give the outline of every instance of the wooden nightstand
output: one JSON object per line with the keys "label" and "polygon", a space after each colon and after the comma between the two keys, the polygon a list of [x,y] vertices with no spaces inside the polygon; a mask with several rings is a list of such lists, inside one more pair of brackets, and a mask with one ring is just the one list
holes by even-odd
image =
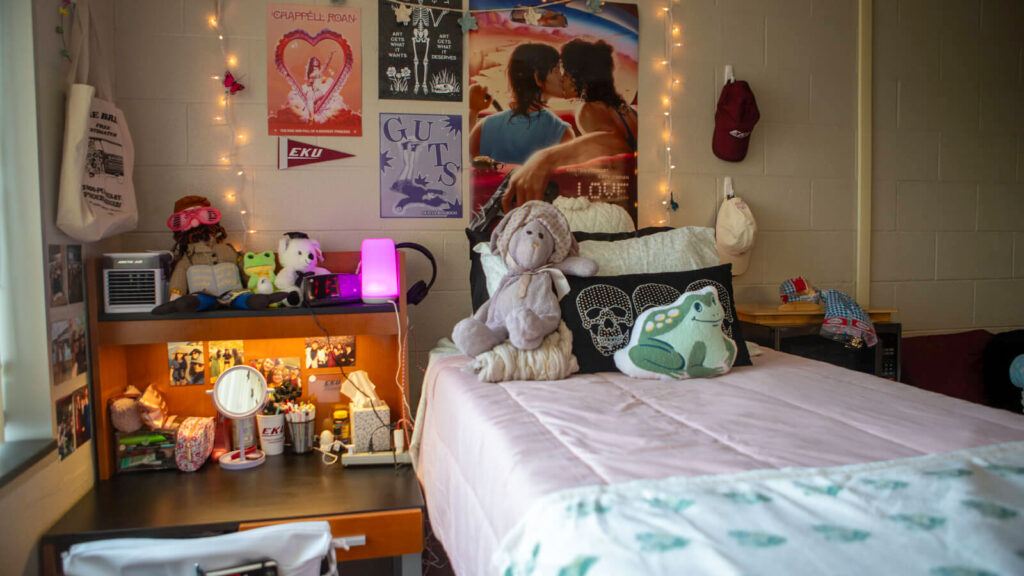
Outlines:
{"label": "wooden nightstand", "polygon": [[896,309],[867,309],[873,323],[879,339],[878,345],[872,348],[853,349],[819,335],[824,316],[824,306],[806,306],[780,310],[777,303],[736,303],[736,311],[746,339],[773,349],[827,362],[894,380],[900,380],[901,323],[892,322]]}

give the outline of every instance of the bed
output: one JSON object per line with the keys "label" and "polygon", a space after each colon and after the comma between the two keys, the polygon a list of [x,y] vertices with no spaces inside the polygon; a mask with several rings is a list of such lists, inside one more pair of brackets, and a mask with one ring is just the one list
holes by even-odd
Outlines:
{"label": "bed", "polygon": [[[1024,417],[811,360],[768,350],[722,377],[674,382],[639,380],[610,372],[576,375],[564,381],[483,383],[463,369],[469,359],[450,349],[434,350],[423,385],[414,450],[417,472],[424,489],[432,530],[446,550],[457,575],[667,573],[686,565],[691,573],[901,573],[896,557],[919,573],[946,574],[1024,573],[1024,513]],[[892,534],[856,529],[863,524],[805,521],[823,544],[807,547],[798,536],[779,536],[779,530],[725,530],[718,538],[713,524],[727,517],[757,519],[758,505],[771,500],[788,506],[785,516],[799,516],[854,500],[890,521]],[[904,470],[878,468],[892,464],[922,471],[942,499],[962,510],[946,526],[934,516],[914,514],[907,501],[893,498],[908,482],[884,479]],[[636,528],[634,543],[615,531],[633,523],[665,523],[667,509],[670,530],[685,525],[677,520],[701,510],[712,513],[701,523],[685,524],[689,537]],[[695,505],[679,493],[699,494],[702,490],[743,505],[738,512]],[[954,498],[948,478],[992,487],[996,495]],[[856,546],[883,545],[879,566]],[[919,554],[907,554],[906,537],[920,539]],[[834,541],[850,544],[841,552],[832,551]],[[586,550],[597,546],[616,559]],[[926,571],[920,556],[936,560]],[[821,498],[809,504],[797,501],[801,497]],[[804,494],[786,494],[787,486]],[[725,549],[738,543],[736,554]]]}
{"label": "bed", "polygon": [[[608,234],[604,240],[581,240],[580,252],[598,262],[601,276],[569,279],[569,291],[560,301],[563,325],[572,335],[572,353],[581,371],[566,380],[485,383],[469,369],[470,360],[449,344],[433,351],[423,385],[411,449],[433,529],[458,575],[559,576],[657,574],[925,574],[944,576],[1024,574],[1024,416],[971,403],[820,362],[755,347],[740,346],[731,372],[717,377],[672,381],[633,379],[617,371],[613,357],[625,344],[644,310],[673,303],[683,293],[714,287],[723,308],[722,333],[742,344],[729,264],[719,265],[713,230],[686,227]],[[476,308],[506,273],[481,236],[468,234],[476,257],[469,277]]]}

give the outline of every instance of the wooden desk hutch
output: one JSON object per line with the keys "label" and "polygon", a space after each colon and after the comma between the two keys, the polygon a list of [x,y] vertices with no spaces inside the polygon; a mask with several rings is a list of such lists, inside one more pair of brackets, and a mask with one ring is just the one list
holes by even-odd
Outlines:
{"label": "wooden desk hutch", "polygon": [[[45,574],[60,574],[58,553],[75,542],[114,537],[177,537],[224,532],[298,520],[329,520],[334,536],[366,535],[367,545],[339,555],[339,560],[401,556],[401,573],[418,573],[422,546],[423,498],[411,469],[373,468],[344,468],[322,464],[318,454],[270,456],[267,463],[253,470],[224,471],[211,461],[194,474],[166,471],[115,474],[115,441],[107,404],[130,384],[141,390],[152,384],[166,400],[170,413],[181,417],[217,415],[208,391],[212,385],[170,386],[167,354],[167,342],[243,340],[245,361],[258,358],[303,357],[305,338],[324,336],[316,321],[332,336],[355,335],[356,362],[345,370],[365,370],[390,409],[392,422],[402,417],[402,386],[407,386],[407,349],[399,346],[399,333],[406,335],[406,295],[402,291],[396,308],[390,304],[356,304],[315,308],[290,308],[261,311],[222,310],[162,316],[147,314],[104,314],[100,261],[91,260],[87,272],[93,380],[92,399],[98,480],[96,487],[81,500],[42,538],[41,555]],[[323,266],[335,272],[356,272],[359,252],[326,252]],[[311,373],[337,373],[338,369],[307,370],[301,364],[302,400],[309,400],[308,377]],[[329,415],[334,402],[317,404],[317,422]],[[400,258],[400,285],[404,286],[404,258]]]}

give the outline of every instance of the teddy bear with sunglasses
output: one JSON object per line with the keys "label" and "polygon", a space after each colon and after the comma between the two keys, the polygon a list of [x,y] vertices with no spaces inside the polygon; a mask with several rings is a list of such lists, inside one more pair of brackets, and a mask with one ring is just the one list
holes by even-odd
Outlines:
{"label": "teddy bear with sunglasses", "polygon": [[153,309],[153,314],[165,314],[175,312],[195,312],[225,306],[242,309],[263,309],[287,297],[287,293],[257,294],[244,288],[241,279],[238,253],[234,247],[224,241],[228,232],[219,224],[221,217],[220,211],[212,207],[208,199],[200,196],[186,196],[175,202],[174,211],[167,223],[174,236],[175,245],[173,250],[172,271],[169,281],[170,301]]}

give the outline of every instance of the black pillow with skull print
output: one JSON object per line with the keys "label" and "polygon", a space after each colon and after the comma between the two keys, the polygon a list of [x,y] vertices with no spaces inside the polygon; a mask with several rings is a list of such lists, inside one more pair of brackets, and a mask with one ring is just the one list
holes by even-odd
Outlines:
{"label": "black pillow with skull print", "polygon": [[[724,332],[738,343],[744,340],[735,311],[732,285],[731,265],[726,264],[694,271],[581,278],[568,276],[571,290],[561,301],[562,318],[573,335],[573,352],[580,364],[580,373],[617,371],[613,357],[615,352],[628,344],[635,319],[643,312],[651,307],[671,304],[684,292],[714,285],[725,312],[725,319],[722,326]],[[739,346],[734,366],[752,365],[746,346]]]}

